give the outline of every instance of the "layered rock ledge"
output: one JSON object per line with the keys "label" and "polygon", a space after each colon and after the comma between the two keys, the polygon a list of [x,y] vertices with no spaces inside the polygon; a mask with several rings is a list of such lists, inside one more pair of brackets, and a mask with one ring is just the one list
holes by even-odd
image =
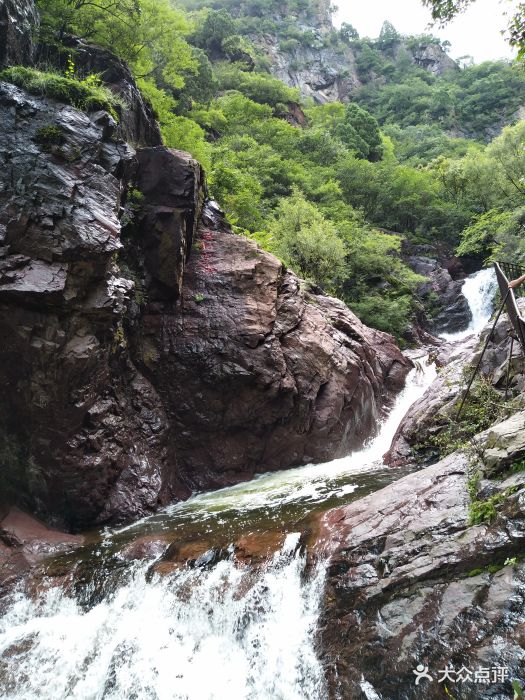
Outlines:
{"label": "layered rock ledge", "polygon": [[[494,514],[478,524],[469,523],[469,505],[473,489],[469,476],[478,466],[461,453],[454,453],[439,463],[404,478],[363,499],[325,514],[321,520],[318,546],[331,554],[324,600],[320,640],[331,689],[331,697],[357,698],[443,698],[442,668],[470,669],[506,667],[508,678],[523,679],[525,635],[525,566],[522,555],[525,542],[525,473],[501,473],[499,481],[482,479],[476,498],[493,498]],[[523,414],[478,437],[493,452],[500,439],[507,461],[523,458]],[[457,676],[453,673],[447,689],[465,700],[511,697],[510,681],[501,678],[486,685],[467,682],[455,683]],[[416,686],[414,670],[419,663],[429,668],[433,679]]]}

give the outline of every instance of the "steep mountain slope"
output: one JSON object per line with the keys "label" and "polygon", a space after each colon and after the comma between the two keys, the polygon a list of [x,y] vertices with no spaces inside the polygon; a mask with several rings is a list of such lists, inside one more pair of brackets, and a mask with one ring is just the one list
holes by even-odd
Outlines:
{"label": "steep mountain slope", "polygon": [[[330,0],[314,0],[306,2],[246,2],[242,0],[206,1],[185,0],[184,4],[190,8],[204,6],[219,9],[227,9],[238,22],[239,31],[247,36],[266,60],[272,74],[289,86],[298,88],[303,96],[313,98],[316,102],[323,103],[337,100],[345,102],[354,97],[361,86],[382,76],[367,76],[360,69],[359,64],[366,49],[356,45],[344,30],[340,32],[333,25],[333,7]],[[438,76],[449,70],[458,70],[458,66],[444,51],[440,44],[422,36],[419,41],[408,42],[400,39],[393,48],[397,58],[402,56],[412,64]],[[385,40],[384,52],[386,56],[390,47]]]}

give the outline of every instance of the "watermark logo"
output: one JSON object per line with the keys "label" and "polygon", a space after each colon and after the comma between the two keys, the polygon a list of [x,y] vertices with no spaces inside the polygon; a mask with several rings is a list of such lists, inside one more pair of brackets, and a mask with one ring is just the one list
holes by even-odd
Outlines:
{"label": "watermark logo", "polygon": [[413,672],[416,675],[415,684],[417,687],[424,678],[432,682],[433,678],[429,673],[429,667],[422,664],[419,664]]}
{"label": "watermark logo", "polygon": [[470,669],[464,666],[458,669],[452,666],[448,666],[437,671],[437,677],[431,675],[429,667],[420,663],[413,671],[415,678],[415,685],[419,686],[422,681],[442,683],[447,682],[455,684],[466,683],[482,684],[487,685],[501,683],[510,680],[508,667],[503,666],[481,667],[474,669]]}

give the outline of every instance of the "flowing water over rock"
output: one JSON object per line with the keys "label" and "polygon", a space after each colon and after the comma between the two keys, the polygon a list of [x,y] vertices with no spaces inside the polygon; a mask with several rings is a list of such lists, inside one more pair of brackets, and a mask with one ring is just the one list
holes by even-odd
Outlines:
{"label": "flowing water over rock", "polygon": [[[404,476],[408,471],[386,469],[382,459],[403,416],[434,380],[437,372],[426,356],[413,356],[415,367],[380,431],[364,449],[332,462],[263,475],[249,482],[210,493],[199,494],[129,526],[92,533],[85,547],[45,563],[38,572],[3,601],[4,614],[0,624],[0,690],[2,697],[19,700],[70,698],[90,699],[233,700],[315,699],[328,697],[324,671],[316,649],[319,610],[325,582],[326,563],[307,554],[307,543],[315,538],[316,515],[370,494]],[[474,315],[470,329],[452,339],[475,333],[490,317],[494,287],[491,271],[481,271],[467,280],[463,290]]]}
{"label": "flowing water over rock", "polygon": [[494,299],[497,289],[497,283],[494,268],[485,268],[469,276],[465,281],[462,288],[462,293],[466,298],[472,314],[472,319],[467,329],[456,333],[444,333],[440,335],[444,340],[455,341],[462,340],[476,333],[479,333],[490,319],[494,309]]}
{"label": "flowing water over rock", "polygon": [[[362,450],[337,461],[266,475],[243,485],[198,495],[128,527],[93,534],[89,546],[49,562],[38,580],[14,591],[7,602],[0,625],[0,692],[2,697],[20,700],[69,698],[88,699],[186,699],[190,700],[326,698],[323,670],[316,653],[317,618],[326,565],[307,556],[304,543],[315,513],[350,502],[399,478],[402,473],[384,468],[381,457],[406,409],[422,394],[435,375],[435,369],[421,357],[376,438]],[[256,557],[249,546],[256,539]]]}

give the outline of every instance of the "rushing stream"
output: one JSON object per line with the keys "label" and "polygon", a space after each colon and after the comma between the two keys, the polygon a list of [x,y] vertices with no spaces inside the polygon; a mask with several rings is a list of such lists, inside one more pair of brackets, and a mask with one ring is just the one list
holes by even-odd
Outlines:
{"label": "rushing stream", "polygon": [[[213,492],[200,494],[130,526],[91,534],[88,545],[50,564],[71,572],[62,585],[39,585],[38,593],[21,587],[12,593],[0,622],[0,697],[13,700],[59,700],[67,698],[82,700],[314,700],[326,698],[323,669],[317,657],[315,643],[319,604],[323,591],[325,564],[308,560],[300,539],[317,513],[359,498],[405,475],[403,471],[384,468],[382,459],[401,419],[434,379],[435,369],[424,356],[415,360],[415,367],[378,435],[360,451],[340,460],[264,475],[250,482]],[[190,567],[171,562],[160,567],[161,550],[136,560],[124,555],[126,548],[143,538],[195,549],[195,563]],[[483,270],[467,280],[463,289],[473,312],[472,326],[465,334],[475,333],[490,315],[492,283]],[[250,564],[237,558],[232,543],[249,538],[279,542],[262,561]]]}
{"label": "rushing stream", "polygon": [[467,277],[462,288],[462,294],[466,297],[472,316],[469,326],[463,331],[455,333],[445,333],[441,334],[441,338],[451,341],[461,340],[473,334],[479,333],[490,319],[493,311],[493,303],[497,288],[497,279],[493,268],[485,268]]}

